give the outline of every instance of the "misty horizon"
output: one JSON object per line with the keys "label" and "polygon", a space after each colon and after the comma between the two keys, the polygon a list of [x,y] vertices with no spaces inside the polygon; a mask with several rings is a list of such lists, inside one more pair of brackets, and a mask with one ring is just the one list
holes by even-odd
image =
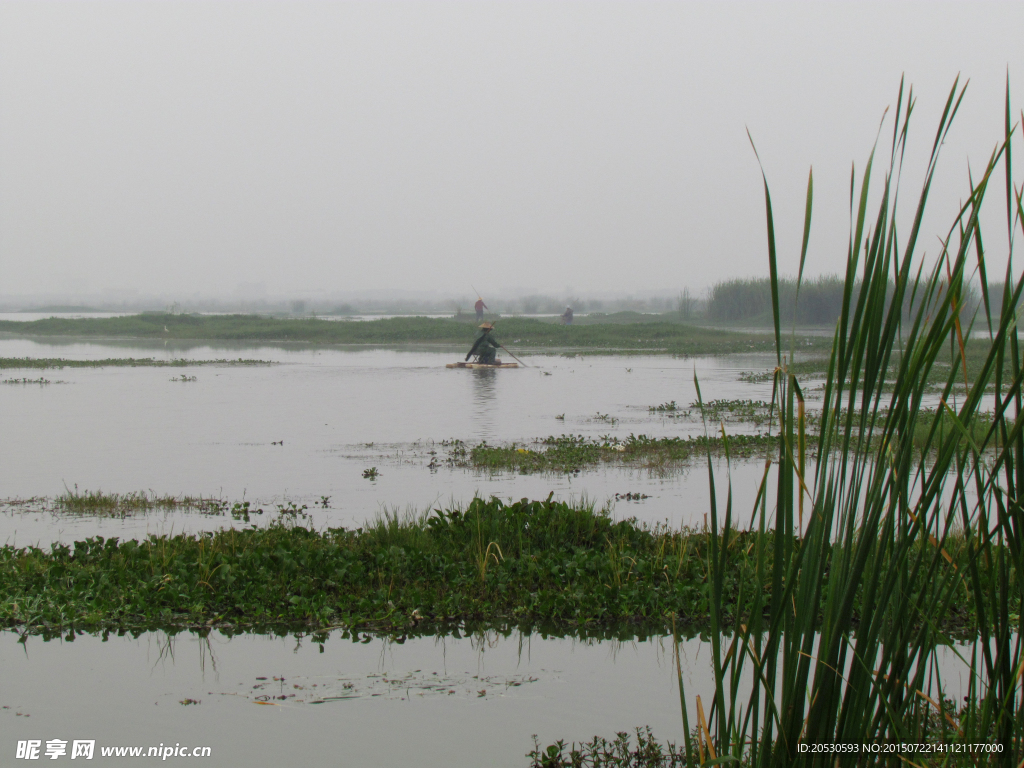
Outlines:
{"label": "misty horizon", "polygon": [[[700,291],[725,278],[767,274],[763,187],[746,129],[757,145],[773,195],[781,271],[796,273],[808,169],[814,167],[815,203],[807,275],[835,273],[847,253],[850,163],[860,172],[903,74],[917,97],[903,177],[917,189],[940,111],[955,77],[972,80],[933,183],[934,210],[925,220],[920,247],[931,255],[967,185],[969,163],[980,167],[1001,137],[1007,70],[1014,103],[1024,101],[1023,5],[952,2],[923,4],[477,3],[116,3],[0,5],[0,265],[5,296],[141,293],[171,298],[199,295],[232,299],[243,284],[265,285],[271,295],[421,290],[461,295],[465,292],[583,294]],[[1005,240],[988,239],[993,269],[1005,258]],[[997,205],[982,223],[997,222]]]}

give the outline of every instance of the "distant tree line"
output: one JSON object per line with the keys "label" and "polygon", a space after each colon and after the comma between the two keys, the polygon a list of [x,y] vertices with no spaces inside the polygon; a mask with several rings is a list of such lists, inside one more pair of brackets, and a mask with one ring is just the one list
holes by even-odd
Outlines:
{"label": "distant tree line", "polygon": [[[679,299],[679,312],[684,318],[703,315],[707,320],[732,323],[769,324],[773,322],[770,278],[740,278],[719,282],[711,287],[704,302],[689,299],[686,291]],[[836,275],[825,275],[803,280],[798,295],[796,279],[782,276],[778,282],[780,319],[783,324],[813,325],[832,325],[836,323],[842,308],[844,288],[843,278]],[[967,323],[978,311],[983,301],[980,292],[973,284],[967,284],[961,292],[961,315]],[[993,314],[997,316],[1002,303],[1002,284],[990,285],[990,298]],[[903,316],[909,318],[914,308],[909,295],[904,302]],[[891,280],[887,298],[891,302],[894,287]],[[861,287],[858,280],[854,289],[854,297]],[[983,321],[983,315],[979,312],[976,320]]]}
{"label": "distant tree line", "polygon": [[[826,275],[803,282],[797,299],[796,280],[791,278],[779,278],[779,303],[781,320],[789,324],[795,319],[800,325],[822,325],[835,323],[841,310],[844,287],[843,279],[835,275]],[[709,292],[707,306],[707,317],[711,320],[727,322],[772,323],[772,305],[771,284],[768,277],[760,278],[739,278],[713,284]]]}

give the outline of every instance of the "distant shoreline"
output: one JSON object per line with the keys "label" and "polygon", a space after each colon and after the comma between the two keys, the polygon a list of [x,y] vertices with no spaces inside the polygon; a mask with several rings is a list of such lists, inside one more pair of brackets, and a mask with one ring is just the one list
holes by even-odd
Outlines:
{"label": "distant shoreline", "polygon": [[[255,315],[184,315],[151,313],[103,318],[50,318],[31,321],[0,321],[0,333],[11,337],[168,340],[375,345],[422,343],[459,345],[471,343],[476,332],[474,317],[452,318],[398,317],[357,322],[317,319],[281,319]],[[531,318],[495,318],[497,338],[511,348],[672,354],[690,356],[774,351],[774,338],[765,332],[716,329],[673,321],[664,316],[642,316],[632,312],[594,317],[570,326]],[[831,338],[800,337],[802,346],[831,346]]]}

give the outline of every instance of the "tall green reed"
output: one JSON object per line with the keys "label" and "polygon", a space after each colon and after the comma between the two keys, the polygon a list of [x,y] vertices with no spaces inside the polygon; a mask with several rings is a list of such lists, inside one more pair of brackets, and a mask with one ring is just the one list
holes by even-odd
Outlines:
{"label": "tall green reed", "polygon": [[[880,742],[980,742],[997,745],[1001,752],[976,758],[1015,767],[1024,755],[1024,708],[1022,702],[1021,598],[1024,592],[1024,520],[1017,490],[1024,487],[1024,419],[1016,319],[1024,278],[1013,278],[1013,234],[1024,218],[1020,193],[1012,183],[1010,101],[1007,87],[1005,130],[944,239],[940,257],[927,272],[918,239],[941,148],[965,94],[958,78],[950,92],[937,128],[909,233],[897,231],[897,204],[914,96],[900,85],[889,159],[875,213],[867,211],[877,140],[859,182],[851,170],[851,230],[841,306],[824,391],[817,454],[810,458],[805,448],[804,392],[788,365],[780,321],[779,281],[770,189],[764,178],[770,279],[777,360],[771,401],[779,448],[773,518],[767,496],[768,463],[752,515],[758,590],[747,613],[726,614],[722,580],[732,553],[722,545],[736,524],[730,486],[723,512],[715,493],[714,466],[707,456],[711,491],[708,569],[712,575],[711,640],[715,689],[705,728],[690,732],[689,702],[680,672],[679,683],[688,758],[701,763],[737,760],[751,765],[834,764],[836,755],[800,751],[803,744],[857,744],[859,763],[892,762],[893,755],[863,753],[864,745]],[[969,659],[970,679],[965,704],[948,700],[937,650],[950,642],[943,631],[956,605],[966,599],[977,607],[976,636]],[[1008,258],[1001,308],[992,307],[979,214],[987,192],[1001,167],[1005,174]],[[980,283],[991,344],[973,381],[968,381],[964,340],[973,330],[963,300],[975,273]],[[938,362],[950,363],[938,408],[928,408],[928,375]],[[809,177],[797,292],[806,260],[813,185]],[[969,427],[988,402],[994,416],[981,437]],[[967,564],[958,568],[946,546],[967,547]],[[703,738],[717,746],[716,758],[698,742]],[[1012,378],[1003,380],[1004,360],[1009,356]],[[954,398],[953,389],[962,382],[967,392]],[[914,433],[927,435],[915,446]]]}

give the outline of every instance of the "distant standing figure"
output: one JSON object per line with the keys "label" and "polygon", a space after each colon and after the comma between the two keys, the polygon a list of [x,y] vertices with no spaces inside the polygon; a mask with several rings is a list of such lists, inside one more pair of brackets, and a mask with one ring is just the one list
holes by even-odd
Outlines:
{"label": "distant standing figure", "polygon": [[490,334],[494,327],[489,323],[484,323],[479,326],[480,332],[465,359],[468,362],[472,356],[476,356],[476,362],[482,364],[493,365],[497,365],[502,362],[496,358],[496,350],[502,346]]}
{"label": "distant standing figure", "polygon": [[475,304],[476,319],[478,323],[482,321],[484,312],[484,309],[489,309],[481,297],[479,297]]}
{"label": "distant standing figure", "polygon": [[561,315],[562,321],[564,325],[571,325],[573,321],[573,311],[571,307],[567,306],[564,313]]}

